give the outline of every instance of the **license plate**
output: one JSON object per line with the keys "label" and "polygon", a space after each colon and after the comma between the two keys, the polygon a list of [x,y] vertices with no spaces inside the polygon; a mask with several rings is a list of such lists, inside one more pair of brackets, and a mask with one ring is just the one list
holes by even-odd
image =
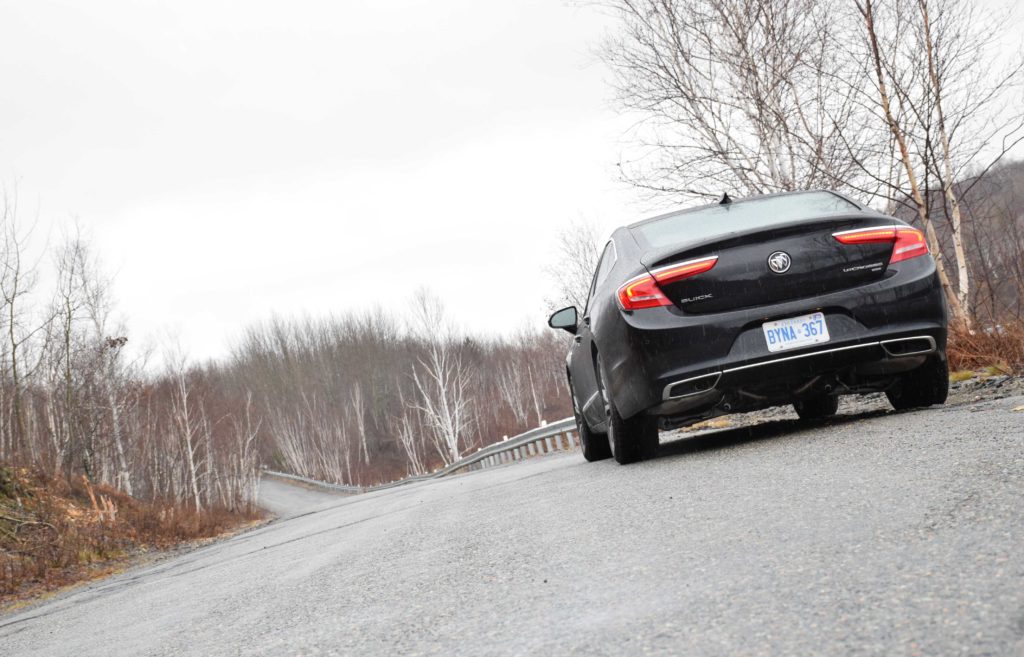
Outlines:
{"label": "license plate", "polygon": [[762,327],[769,351],[776,352],[814,344],[827,343],[830,338],[823,313],[818,312],[813,314],[764,323]]}

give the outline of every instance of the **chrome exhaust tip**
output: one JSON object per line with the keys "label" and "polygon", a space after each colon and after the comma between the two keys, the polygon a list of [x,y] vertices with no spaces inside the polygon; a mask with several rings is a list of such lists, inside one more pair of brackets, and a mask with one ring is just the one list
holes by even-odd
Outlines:
{"label": "chrome exhaust tip", "polygon": [[882,341],[879,344],[889,357],[894,358],[898,358],[922,355],[933,353],[936,349],[936,341],[930,336],[916,336],[912,337],[902,338]]}
{"label": "chrome exhaust tip", "polygon": [[663,397],[664,401],[674,400],[701,394],[714,390],[723,373],[715,371],[714,373],[693,377],[669,384],[664,388]]}

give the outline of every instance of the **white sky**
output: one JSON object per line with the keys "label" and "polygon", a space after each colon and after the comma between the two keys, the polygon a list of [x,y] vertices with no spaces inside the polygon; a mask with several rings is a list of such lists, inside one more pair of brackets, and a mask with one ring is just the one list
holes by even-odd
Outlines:
{"label": "white sky", "polygon": [[[584,216],[608,231],[645,213],[631,190],[617,182],[615,165],[628,122],[611,108],[607,73],[591,53],[606,24],[596,10],[572,8],[566,0],[392,0],[294,1],[0,0],[0,182],[17,184],[23,220],[38,213],[41,233],[55,243],[60,226],[76,216],[116,278],[116,294],[135,346],[173,333],[192,358],[220,357],[246,325],[272,316],[355,310],[376,304],[401,313],[418,287],[426,284],[445,300],[452,316],[466,329],[490,333],[543,323],[547,280],[541,269],[555,255],[554,238],[560,226]],[[1013,7],[1015,0],[985,0],[995,7]]]}
{"label": "white sky", "polygon": [[400,313],[418,286],[427,284],[445,300],[453,317],[468,330],[495,332],[544,322],[545,264],[554,254],[553,239],[560,226],[582,216],[595,220],[606,230],[636,217],[633,192],[616,181],[615,167],[626,122],[608,103],[607,73],[591,53],[604,28],[600,14],[552,0],[500,3],[460,0],[237,2],[68,2],[0,0],[0,181],[17,184],[23,220],[37,213],[44,233],[76,216],[116,278],[116,296],[136,343],[172,332],[195,359],[220,356],[245,325],[271,316],[341,311],[379,304]]}

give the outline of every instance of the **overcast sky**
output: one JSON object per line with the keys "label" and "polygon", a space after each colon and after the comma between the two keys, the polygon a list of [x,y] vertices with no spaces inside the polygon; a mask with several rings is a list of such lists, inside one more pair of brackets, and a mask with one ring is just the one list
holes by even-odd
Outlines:
{"label": "overcast sky", "polygon": [[591,218],[605,230],[636,217],[635,195],[616,181],[615,166],[626,121],[611,109],[606,71],[591,53],[604,28],[601,15],[553,0],[494,3],[475,0],[299,2],[18,2],[0,1],[0,181],[17,183],[22,219],[39,214],[41,230],[55,243],[58,225],[77,217],[116,278],[116,296],[136,343],[172,332],[195,359],[220,356],[245,325],[271,316],[353,310],[376,304],[401,312],[419,285],[428,285],[445,300],[453,317],[469,330],[494,332],[544,323],[545,265],[554,255],[553,238],[561,226],[578,217]]}
{"label": "overcast sky", "polygon": [[[378,305],[401,313],[422,284],[443,297],[453,318],[467,330],[491,333],[544,325],[548,281],[542,267],[554,259],[557,230],[578,217],[596,222],[604,233],[649,211],[615,175],[628,119],[613,111],[606,70],[592,54],[608,24],[595,10],[574,8],[565,0],[470,0],[114,1],[0,0],[0,182],[18,188],[22,221],[38,216],[37,245],[59,242],[60,227],[76,218],[116,277],[116,294],[134,346],[174,335],[193,358],[221,357],[246,325],[272,316],[340,312]],[[1019,33],[1010,29],[997,37],[1019,46]],[[1015,0],[986,0],[992,7],[1011,8]]]}

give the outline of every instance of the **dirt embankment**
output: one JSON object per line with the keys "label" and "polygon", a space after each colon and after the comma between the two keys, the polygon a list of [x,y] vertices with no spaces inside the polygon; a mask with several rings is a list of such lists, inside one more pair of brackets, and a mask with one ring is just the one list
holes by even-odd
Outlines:
{"label": "dirt embankment", "polygon": [[68,481],[0,464],[0,611],[18,602],[70,584],[99,577],[121,569],[148,555],[173,547],[222,535],[260,519],[259,512],[211,510],[198,513],[193,509],[170,503],[145,502],[108,487],[92,485],[84,479]]}

